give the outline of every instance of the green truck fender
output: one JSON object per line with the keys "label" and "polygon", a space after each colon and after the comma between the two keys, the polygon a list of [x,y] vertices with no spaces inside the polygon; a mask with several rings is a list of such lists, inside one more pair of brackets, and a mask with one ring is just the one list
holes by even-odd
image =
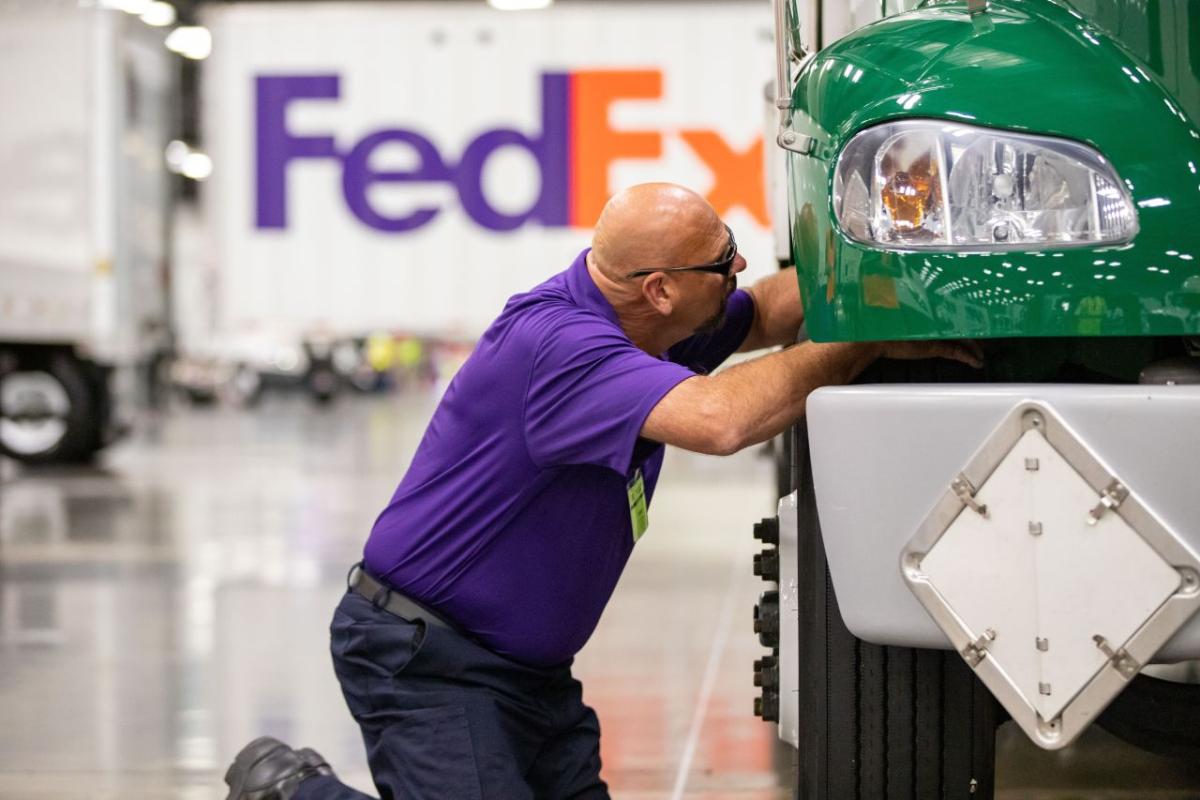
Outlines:
{"label": "green truck fender", "polygon": [[[1066,3],[1049,0],[992,0],[986,14],[971,16],[963,2],[937,3],[866,26],[815,54],[799,73],[784,125],[812,142],[808,154],[788,153],[793,248],[811,337],[818,341],[1002,337],[1191,335],[1200,332],[1200,133],[1176,95],[1199,83],[1189,64],[1168,71],[1149,51],[1140,58],[1129,47]],[[1107,159],[1128,188],[1137,211],[1139,230],[1132,240],[1118,245],[1062,247],[1001,252],[892,251],[852,241],[838,226],[832,207],[834,167],[842,150],[854,135],[879,123],[910,119],[928,119],[1066,139],[1088,144]],[[1174,94],[1163,82],[1175,81]]]}

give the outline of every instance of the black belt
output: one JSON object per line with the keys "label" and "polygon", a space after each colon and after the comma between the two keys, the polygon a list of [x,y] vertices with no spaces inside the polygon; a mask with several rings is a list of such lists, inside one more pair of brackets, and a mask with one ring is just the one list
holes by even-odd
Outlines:
{"label": "black belt", "polygon": [[420,620],[429,625],[459,631],[458,627],[423,605],[409,598],[380,582],[367,573],[361,563],[353,566],[348,576],[348,588],[360,594],[377,607],[403,619],[412,622]]}

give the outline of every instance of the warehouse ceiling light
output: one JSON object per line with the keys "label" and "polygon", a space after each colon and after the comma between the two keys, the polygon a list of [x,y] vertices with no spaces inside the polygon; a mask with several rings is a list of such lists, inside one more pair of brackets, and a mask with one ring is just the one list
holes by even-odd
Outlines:
{"label": "warehouse ceiling light", "polygon": [[494,8],[506,11],[535,10],[547,8],[552,4],[553,0],[488,0],[488,4]]}
{"label": "warehouse ceiling light", "polygon": [[192,151],[186,158],[182,166],[181,174],[188,178],[198,181],[203,181],[212,175],[213,165],[211,158],[207,154],[200,151]]}
{"label": "warehouse ceiling light", "polygon": [[202,181],[211,176],[213,169],[212,159],[205,153],[180,140],[174,140],[167,145],[165,152],[165,160],[170,171],[196,181]]}
{"label": "warehouse ceiling light", "polygon": [[166,27],[174,24],[176,20],[177,16],[174,6],[169,3],[159,0],[150,4],[146,11],[140,15],[140,19],[146,24],[153,27]]}
{"label": "warehouse ceiling light", "polygon": [[202,60],[208,57],[212,48],[212,40],[211,33],[207,28],[200,26],[180,26],[170,33],[165,42],[166,47],[184,57],[195,60]]}
{"label": "warehouse ceiling light", "polygon": [[173,140],[167,146],[165,150],[165,157],[168,168],[175,173],[181,173],[183,164],[186,158],[192,149],[188,144],[180,140]]}

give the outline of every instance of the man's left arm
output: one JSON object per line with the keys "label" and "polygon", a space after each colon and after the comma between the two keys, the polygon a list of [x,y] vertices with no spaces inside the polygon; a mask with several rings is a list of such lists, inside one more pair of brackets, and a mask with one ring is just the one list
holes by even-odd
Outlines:
{"label": "man's left arm", "polygon": [[746,290],[754,300],[755,316],[751,327],[738,352],[746,352],[764,348],[794,344],[804,317],[795,267],[790,267],[758,281]]}

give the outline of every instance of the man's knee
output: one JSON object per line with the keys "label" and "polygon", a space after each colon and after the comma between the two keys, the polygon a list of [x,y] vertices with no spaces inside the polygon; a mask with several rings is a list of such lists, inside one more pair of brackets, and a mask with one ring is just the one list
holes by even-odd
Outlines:
{"label": "man's knee", "polygon": [[483,796],[466,709],[462,705],[389,712],[387,724],[374,736],[368,735],[368,759],[375,782],[384,798],[393,797],[408,800],[438,800],[449,797],[480,800]]}

